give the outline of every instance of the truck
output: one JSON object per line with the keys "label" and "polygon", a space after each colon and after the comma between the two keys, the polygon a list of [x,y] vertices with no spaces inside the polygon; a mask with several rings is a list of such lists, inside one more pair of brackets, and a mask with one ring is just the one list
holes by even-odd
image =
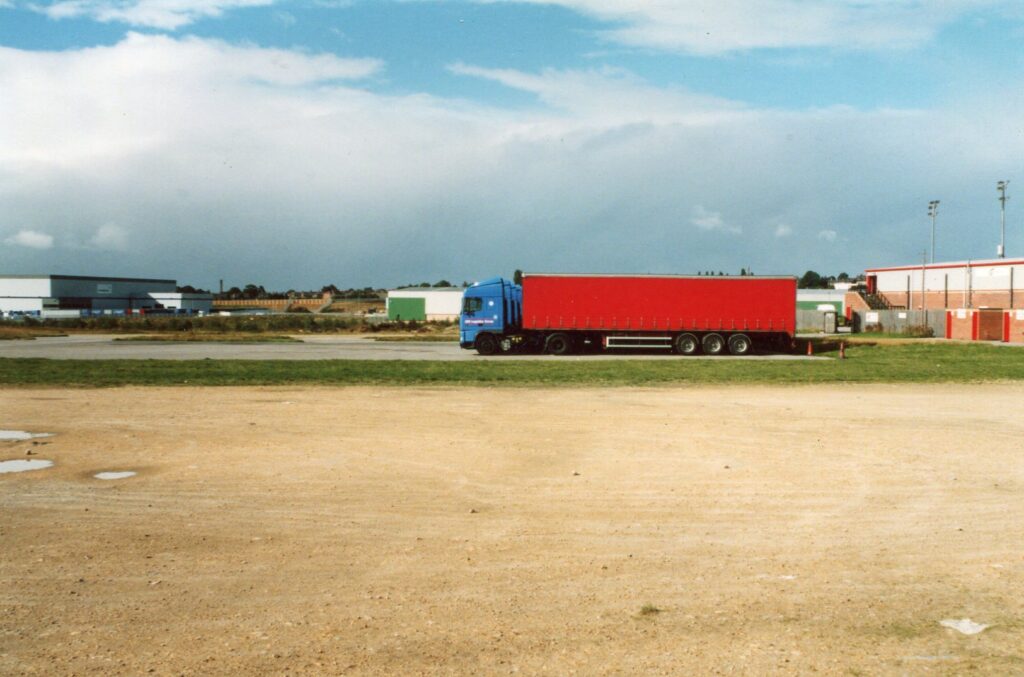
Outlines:
{"label": "truck", "polygon": [[793,347],[796,327],[796,278],[791,276],[729,276],[550,274],[523,274],[521,285],[500,276],[473,284],[465,290],[460,318],[460,346],[485,355],[530,352],[558,355],[609,350],[666,350],[682,355],[748,354],[756,349],[787,350]]}

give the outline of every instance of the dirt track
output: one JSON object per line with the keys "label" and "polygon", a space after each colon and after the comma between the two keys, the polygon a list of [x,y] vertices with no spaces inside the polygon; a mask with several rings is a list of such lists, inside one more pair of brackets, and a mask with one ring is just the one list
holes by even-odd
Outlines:
{"label": "dirt track", "polygon": [[[0,458],[53,459],[55,468],[0,477],[0,674],[477,674],[481,673],[614,674],[776,673],[873,674],[1024,673],[1024,386],[948,386],[553,390],[495,389],[149,389],[0,391],[0,427],[58,433],[45,444],[0,441]],[[967,618],[994,626],[972,637],[939,626],[939,620]],[[137,470],[134,478],[103,483],[90,477],[101,470]],[[662,611],[641,615],[644,604]]]}

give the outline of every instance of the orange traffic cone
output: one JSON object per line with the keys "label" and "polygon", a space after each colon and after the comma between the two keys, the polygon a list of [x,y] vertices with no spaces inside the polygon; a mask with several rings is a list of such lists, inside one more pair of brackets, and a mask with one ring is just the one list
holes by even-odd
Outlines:
{"label": "orange traffic cone", "polygon": [[809,356],[813,356],[813,343],[810,341],[808,341],[807,346],[807,355]]}

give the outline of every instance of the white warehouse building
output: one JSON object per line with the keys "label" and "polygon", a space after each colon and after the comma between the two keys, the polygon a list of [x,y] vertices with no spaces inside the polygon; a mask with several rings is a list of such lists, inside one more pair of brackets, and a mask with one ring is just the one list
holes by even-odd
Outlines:
{"label": "white warehouse building", "polygon": [[178,293],[175,280],[157,279],[55,275],[0,275],[0,312],[5,314],[16,313],[45,314],[58,311],[133,311],[159,309],[177,309],[208,312],[212,305],[212,294]]}
{"label": "white warehouse building", "polygon": [[460,315],[464,289],[455,287],[435,288],[424,287],[389,290],[387,297],[387,313],[389,319],[407,321],[456,321]]}

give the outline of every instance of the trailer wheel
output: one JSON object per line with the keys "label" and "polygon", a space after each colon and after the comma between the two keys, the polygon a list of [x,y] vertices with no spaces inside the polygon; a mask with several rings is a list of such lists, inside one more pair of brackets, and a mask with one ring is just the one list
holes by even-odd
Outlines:
{"label": "trailer wheel", "polygon": [[675,351],[679,354],[686,355],[695,355],[699,351],[700,343],[695,335],[688,333],[684,333],[676,337],[674,344]]}
{"label": "trailer wheel", "polygon": [[475,348],[478,353],[482,355],[492,355],[498,350],[498,343],[494,335],[487,333],[482,333],[477,336],[475,342]]}
{"label": "trailer wheel", "polygon": [[515,345],[510,337],[503,337],[498,343],[499,350],[505,354],[511,353],[514,349]]}
{"label": "trailer wheel", "polygon": [[702,347],[705,354],[712,355],[717,355],[722,353],[726,347],[726,343],[723,337],[716,333],[711,333],[704,336],[702,340]]}
{"label": "trailer wheel", "polygon": [[545,347],[549,354],[561,356],[566,355],[572,352],[572,343],[570,338],[567,334],[561,333],[555,333],[548,337]]}
{"label": "trailer wheel", "polygon": [[728,347],[731,354],[736,355],[745,355],[751,352],[752,344],[751,340],[746,334],[736,334],[728,338]]}

